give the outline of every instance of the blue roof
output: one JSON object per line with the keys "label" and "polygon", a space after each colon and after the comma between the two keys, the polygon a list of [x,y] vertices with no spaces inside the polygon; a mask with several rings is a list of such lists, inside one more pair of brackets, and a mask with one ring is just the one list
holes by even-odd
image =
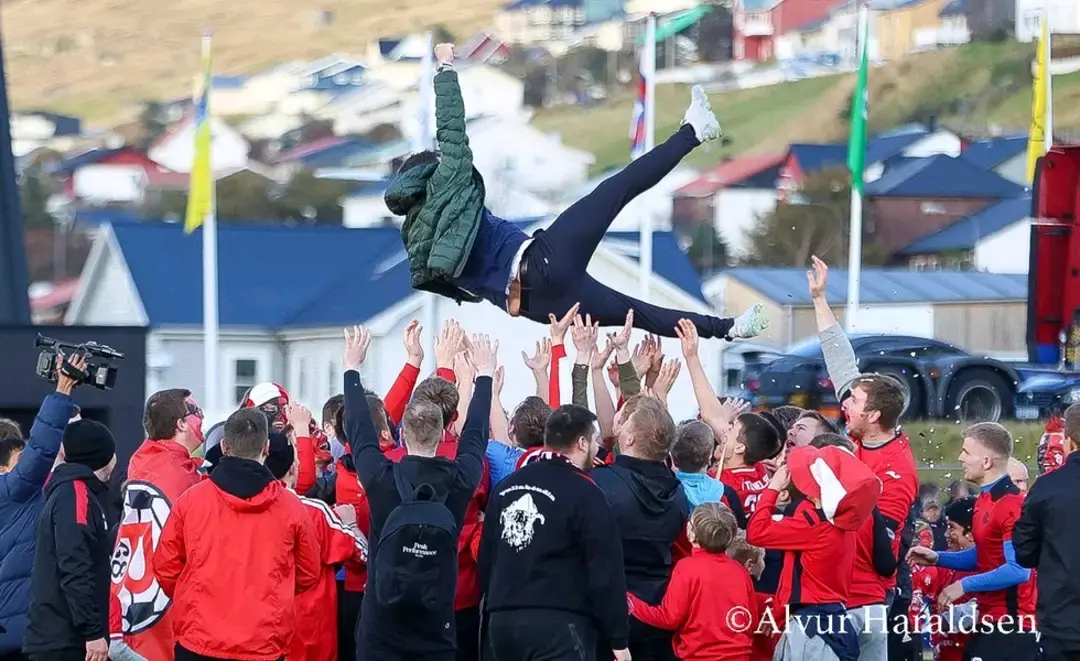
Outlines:
{"label": "blue roof", "polygon": [[1025,192],[1023,187],[1002,177],[995,173],[972,164],[966,160],[941,154],[917,160],[897,169],[868,184],[865,190],[866,195],[880,197],[933,198],[981,198],[1002,199],[1019,197]]}
{"label": "blue roof", "polygon": [[106,158],[130,148],[128,147],[116,148],[118,149],[93,148],[70,157],[58,162],[49,169],[50,173],[57,175],[70,175],[80,168],[89,165],[95,164]]}
{"label": "blue roof", "polygon": [[[794,143],[789,146],[790,152],[796,159],[803,174],[809,174],[833,167],[845,167],[847,162],[847,144]],[[869,165],[883,162],[898,156],[908,147],[930,134],[925,127],[918,126],[899,131],[886,132],[870,137],[867,143],[866,164]]]}
{"label": "blue roof", "polygon": [[1030,217],[1032,206],[1031,196],[1026,196],[1000,202],[966,218],[957,221],[920,239],[898,252],[906,255],[937,253],[974,249],[977,242]]}
{"label": "blue roof", "polygon": [[381,56],[385,58],[390,56],[397,47],[401,43],[402,39],[398,38],[380,38],[378,41],[378,45]]}
{"label": "blue roof", "polygon": [[939,16],[960,15],[966,15],[968,8],[968,0],[952,0],[947,4],[945,5],[939,13]]}
{"label": "blue roof", "polygon": [[[219,320],[222,327],[285,328],[343,326],[369,320],[413,293],[398,228],[388,227],[353,229],[333,227],[284,227],[254,223],[223,224],[218,227],[219,275]],[[202,321],[202,243],[199,237],[185,237],[182,225],[150,221],[142,223],[118,223],[111,226],[152,326],[199,326]],[[654,232],[654,263],[657,274],[702,300],[700,280],[672,232]],[[637,246],[638,233],[610,233],[607,238]],[[310,261],[275,258],[287,254],[319,255],[318,268],[312,268]],[[515,224],[527,230],[541,218],[515,220]],[[623,254],[617,243],[609,246]]]}
{"label": "blue roof", "polygon": [[[874,268],[861,270],[860,300],[862,304],[938,303],[955,302],[991,302],[1011,300],[1027,300],[1027,274],[998,274],[973,271],[920,271]],[[807,306],[812,304],[807,288],[805,268],[735,268],[723,272],[782,306]],[[840,269],[830,269],[826,295],[830,305],[843,305],[847,297],[847,272]]]}
{"label": "blue roof", "polygon": [[865,162],[869,164],[878,163],[900,155],[907,148],[927,136],[929,132],[924,129],[905,133],[887,134],[871,137],[867,144],[867,150]]}
{"label": "blue roof", "polygon": [[789,152],[796,160],[802,173],[806,175],[833,167],[840,167],[846,165],[847,155],[847,147],[842,145],[805,143],[795,143],[790,145]]}
{"label": "blue roof", "polygon": [[584,0],[514,0],[507,4],[503,5],[503,9],[511,11],[520,10],[543,6],[548,6],[552,8],[581,8],[584,4]]}
{"label": "blue roof", "polygon": [[1027,135],[1018,135],[984,139],[971,143],[961,154],[961,158],[983,169],[993,169],[1014,157],[1025,152],[1028,140]]}

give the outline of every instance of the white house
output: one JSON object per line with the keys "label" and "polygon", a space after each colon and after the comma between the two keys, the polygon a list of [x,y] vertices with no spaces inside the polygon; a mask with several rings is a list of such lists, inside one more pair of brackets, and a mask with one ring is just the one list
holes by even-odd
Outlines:
{"label": "white house", "polygon": [[596,160],[591,153],[564,144],[557,133],[546,133],[528,123],[529,116],[511,117],[505,115],[478,119],[468,123],[469,142],[474,154],[474,165],[487,180],[502,179],[505,187],[543,195],[559,194],[582,185],[588,181],[589,168]]}
{"label": "white house", "polygon": [[1041,34],[1041,19],[1049,7],[1049,24],[1050,32],[1054,34],[1080,34],[1080,4],[1073,0],[1016,0],[1015,25],[1015,35],[1018,41],[1027,42],[1035,40]]}
{"label": "white house", "polygon": [[74,146],[74,142],[81,134],[81,122],[79,118],[41,111],[32,111],[21,113],[13,113],[10,118],[11,142],[12,153],[16,159],[42,147],[49,147],[62,152],[70,150]]}
{"label": "white house", "polygon": [[694,225],[708,222],[712,224],[731,250],[733,256],[744,255],[748,249],[746,234],[754,225],[758,217],[775,209],[778,197],[776,183],[784,158],[783,154],[741,156],[702,172],[700,176],[676,191],[673,206],[674,221],[678,224]]}
{"label": "white house", "polygon": [[[470,329],[497,336],[508,374],[502,402],[508,409],[534,391],[533,380],[521,363],[520,354],[548,335],[545,326],[520,318],[512,318],[488,303],[460,305],[442,298],[425,307],[426,295],[410,289],[407,264],[397,228],[359,229],[223,225],[219,229],[219,303],[220,311],[219,392],[217,401],[206,401],[203,374],[203,336],[201,326],[201,249],[198,241],[185,241],[177,224],[104,225],[88,261],[65,321],[70,324],[148,326],[147,392],[169,387],[191,388],[211,421],[223,419],[237,405],[245,390],[258,381],[273,380],[283,384],[294,397],[316,411],[330,395],[341,392],[341,328],[359,322],[371,328],[376,338],[362,376],[366,386],[382,394],[388,390],[406,359],[400,336],[412,318],[422,318],[427,345],[444,319],[454,317]],[[670,233],[656,233],[654,251],[656,271],[649,297],[656,304],[697,312],[708,312],[696,273]],[[618,290],[637,292],[636,235],[612,235],[601,245],[590,266],[590,274]],[[671,396],[673,415],[679,420],[697,412],[688,377],[681,378]],[[704,342],[703,360],[711,377],[719,377],[716,351],[725,342]],[[305,260],[279,260],[267,278],[266,255],[297,254],[314,256],[318,267]],[[569,402],[572,349],[562,368],[564,399]],[[433,352],[429,347],[423,374],[431,373]],[[674,341],[668,339],[670,356],[676,353]]]}
{"label": "white house", "polygon": [[[194,160],[195,138],[195,122],[190,115],[172,126],[150,146],[149,155],[152,160],[175,172],[189,173]],[[211,120],[212,143],[211,158],[213,170],[233,170],[247,167],[249,159],[250,146],[246,140],[238,131],[214,116]]]}
{"label": "white house", "polygon": [[971,268],[978,271],[1006,274],[1027,274],[1029,270],[1032,215],[1032,201],[1030,195],[1015,199],[1002,201],[968,217],[958,220],[936,232],[923,237],[900,251],[897,255],[906,259],[913,268],[920,270],[935,270],[957,268]]}
{"label": "white house", "polygon": [[400,91],[378,80],[370,80],[354,90],[337,95],[313,113],[316,117],[332,121],[335,134],[340,135],[363,134],[382,124],[398,124],[402,117],[402,108]]}

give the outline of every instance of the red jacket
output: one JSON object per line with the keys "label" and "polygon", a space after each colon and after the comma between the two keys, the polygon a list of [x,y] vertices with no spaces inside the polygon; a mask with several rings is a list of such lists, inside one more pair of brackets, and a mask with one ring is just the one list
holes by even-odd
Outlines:
{"label": "red jacket", "polygon": [[[1012,540],[1014,524],[1020,515],[1024,497],[1009,477],[1005,476],[987,490],[982,491],[975,503],[972,524],[972,535],[976,550],[976,573],[980,574],[994,570],[1006,563],[1004,543]],[[1035,576],[1033,571],[1028,579],[1020,585],[1001,590],[974,593],[977,600],[979,617],[998,620],[1011,615],[1013,626],[1030,627],[1030,621],[1034,619],[1036,599]],[[1017,620],[1025,615],[1023,621]]]}
{"label": "red jacket", "polygon": [[287,661],[336,661],[338,657],[338,644],[336,624],[337,611],[336,566],[344,563],[348,566],[363,566],[367,558],[367,541],[349,529],[323,501],[300,497],[308,516],[312,523],[321,556],[321,567],[319,579],[315,587],[295,597],[295,615],[296,627]]}
{"label": "red jacket", "polygon": [[[125,618],[128,631],[134,630],[139,633],[123,635],[124,641],[137,653],[150,661],[170,661],[175,654],[171,603],[155,581],[153,540],[158,538],[170,515],[170,511],[182,494],[203,479],[199,471],[203,460],[191,456],[185,447],[172,440],[144,440],[131,458],[127,470],[127,484],[124,490],[124,514],[118,527],[116,543],[116,559],[141,557],[145,563],[133,576],[128,571],[132,564],[114,564],[114,571],[122,572],[120,578],[114,578],[111,587],[117,629],[110,633],[123,633]],[[155,608],[143,609],[129,614],[126,607],[136,600],[154,602]],[[134,511],[149,508],[153,515]]]}
{"label": "red jacket", "polygon": [[724,469],[721,473],[719,479],[725,484],[733,488],[738,495],[745,514],[748,518],[753,512],[761,492],[768,486],[770,476],[765,465],[759,462],[755,465]]}
{"label": "red jacket", "polygon": [[250,461],[223,456],[210,479],[188,490],[176,503],[162,533],[154,558],[155,571],[164,593],[173,599],[173,616],[177,642],[186,649],[200,655],[244,661],[274,661],[289,653],[295,628],[295,595],[318,585],[322,564],[316,535],[305,506],[262,467]]}
{"label": "red jacket", "polygon": [[[335,473],[335,502],[339,505],[343,504],[352,505],[356,514],[357,525],[360,532],[366,539],[370,533],[370,507],[364,491],[355,472],[348,469],[342,460],[337,461]],[[346,563],[344,588],[349,592],[364,592],[366,588],[367,571],[366,564],[356,565]]]}
{"label": "red jacket", "polygon": [[853,608],[874,604],[884,604],[886,599],[886,590],[882,578],[873,565],[874,551],[874,517],[872,516],[863,522],[856,534],[856,551],[846,607]]}
{"label": "red jacket", "polygon": [[670,582],[660,605],[652,607],[628,592],[630,614],[641,622],[662,629],[675,631],[673,647],[678,658],[684,661],[750,661],[753,646],[752,633],[758,620],[757,603],[752,580],[745,568],[725,554],[710,553],[701,549],[694,549],[693,554],[675,565]]}
{"label": "red jacket", "polygon": [[[918,494],[919,484],[918,470],[907,435],[901,433],[883,445],[875,448],[864,447],[860,441],[857,445],[856,454],[874,473],[882,481],[882,490],[877,507],[893,533],[892,550],[894,556],[899,557],[902,530]],[[886,591],[896,586],[897,572],[888,577],[881,577],[870,567],[868,573],[863,566],[859,570],[859,576],[855,580],[868,583],[875,580]]]}
{"label": "red jacket", "polygon": [[[454,608],[458,611],[480,605],[481,593],[477,560],[483,524],[480,515],[486,509],[490,485],[490,476],[488,463],[485,458],[482,478],[466,511],[459,539],[458,574]],[[458,447],[457,439],[447,432],[437,450],[437,455],[452,460],[456,458]],[[407,454],[406,448],[402,446],[390,451],[385,454],[391,461],[398,462]]]}
{"label": "red jacket", "polygon": [[[775,595],[759,592],[755,594],[759,623],[752,636],[753,644],[752,661],[771,661],[780,638],[780,632],[786,624],[782,607],[775,606]],[[765,617],[768,611],[769,617]]]}
{"label": "red jacket", "polygon": [[844,604],[847,599],[855,553],[856,533],[842,530],[829,523],[807,498],[799,500],[792,516],[774,516],[778,492],[771,488],[763,491],[754,513],[748,520],[746,538],[748,543],[764,548],[784,551],[783,565],[776,594],[776,605]]}

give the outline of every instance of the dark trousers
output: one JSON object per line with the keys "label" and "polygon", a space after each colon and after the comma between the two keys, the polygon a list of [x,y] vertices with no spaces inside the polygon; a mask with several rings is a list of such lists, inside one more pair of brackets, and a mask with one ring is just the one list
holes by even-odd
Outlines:
{"label": "dark trousers", "polygon": [[634,326],[647,332],[674,338],[677,322],[683,318],[692,320],[702,338],[723,337],[731,330],[732,320],[664,308],[650,304],[603,285],[586,274],[586,268],[612,222],[628,203],[663,179],[699,144],[691,126],[684,126],[671,137],[598,185],[594,190],[561,213],[546,230],[539,231],[524,256],[522,269],[523,315],[534,321],[548,324],[548,314],[563,315],[576,302],[581,304],[580,315],[589,315],[603,326],[622,326],[629,310],[634,309]]}
{"label": "dark trousers", "polygon": [[86,654],[85,648],[63,648],[65,649],[52,650],[44,652],[27,655],[31,661],[84,661]]}
{"label": "dark trousers", "polygon": [[338,601],[337,625],[338,643],[338,659],[346,661],[353,661],[357,658],[356,651],[355,635],[364,596],[364,592],[352,592],[344,589],[344,581],[337,581]]}
{"label": "dark trousers", "polygon": [[1043,653],[1042,657],[1043,661],[1080,661],[1080,647],[1075,642],[1070,645],[1046,637],[1045,632],[1040,640]]}
{"label": "dark trousers", "polygon": [[[235,661],[224,657],[211,657],[198,654],[184,648],[177,642],[174,649],[174,655],[175,661]],[[278,661],[283,661],[285,657],[283,655]]]}
{"label": "dark trousers", "polygon": [[597,632],[589,618],[570,612],[545,609],[517,609],[490,613],[488,620],[488,636],[495,661],[596,661]]}
{"label": "dark trousers", "polygon": [[978,632],[971,636],[964,649],[964,661],[979,659],[983,661],[1039,661],[1041,654],[1041,648],[1034,633],[1010,633],[992,632],[988,633]]}
{"label": "dark trousers", "polygon": [[458,648],[456,655],[456,661],[480,661],[480,608],[478,606],[455,611],[455,622]]}
{"label": "dark trousers", "polygon": [[[922,661],[922,638],[920,634],[906,633],[900,627],[889,627],[888,634],[888,661]],[[911,602],[910,597],[902,598],[896,595],[889,606],[887,622],[897,622],[899,617],[906,617]]]}

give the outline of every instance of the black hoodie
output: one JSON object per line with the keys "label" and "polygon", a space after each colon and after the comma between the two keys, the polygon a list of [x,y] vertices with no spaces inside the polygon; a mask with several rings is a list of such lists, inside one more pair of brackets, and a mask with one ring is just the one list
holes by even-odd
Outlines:
{"label": "black hoodie", "polygon": [[22,651],[33,654],[69,649],[83,650],[86,642],[99,639],[107,639],[110,590],[110,564],[113,542],[110,532],[112,522],[107,521],[103,503],[109,488],[85,465],[64,463],[56,467],[45,488],[46,503],[38,524],[31,587],[31,598]]}
{"label": "black hoodie", "polygon": [[[407,482],[413,486],[430,485],[440,497],[446,495],[445,503],[460,530],[466,510],[483,475],[483,465],[492,397],[492,378],[478,377],[461,435],[456,460],[439,457],[406,456],[398,463],[391,462],[379,447],[378,436],[370,416],[366,396],[357,371],[351,370],[344,373],[345,425],[358,478],[365,490],[370,509],[368,587],[378,582],[378,562],[379,539],[387,518],[401,503],[395,479],[395,471],[401,471]],[[364,599],[357,635],[358,657],[377,658],[381,655],[434,653],[453,650],[457,647],[453,610],[427,619],[381,607],[375,599]]]}

